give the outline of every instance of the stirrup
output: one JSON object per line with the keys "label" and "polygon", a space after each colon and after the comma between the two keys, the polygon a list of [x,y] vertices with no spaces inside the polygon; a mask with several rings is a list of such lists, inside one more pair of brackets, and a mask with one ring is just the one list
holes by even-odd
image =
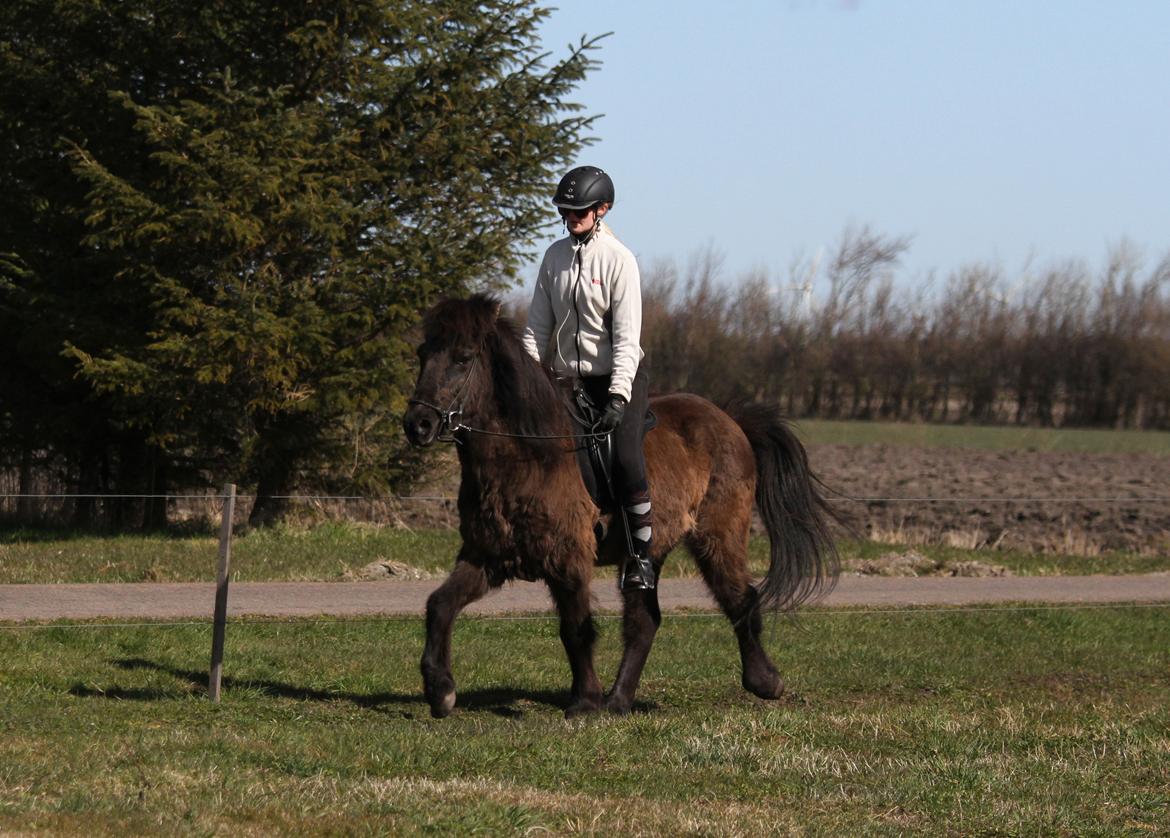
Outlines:
{"label": "stirrup", "polygon": [[652,559],[648,556],[632,555],[624,561],[619,578],[619,588],[622,592],[655,590],[656,586],[657,576]]}

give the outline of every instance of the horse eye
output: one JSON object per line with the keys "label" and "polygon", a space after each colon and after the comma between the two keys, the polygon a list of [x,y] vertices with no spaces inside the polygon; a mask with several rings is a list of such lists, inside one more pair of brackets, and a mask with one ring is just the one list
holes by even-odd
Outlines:
{"label": "horse eye", "polygon": [[421,361],[427,358],[434,354],[436,350],[436,346],[432,340],[426,340],[417,347],[416,354]]}

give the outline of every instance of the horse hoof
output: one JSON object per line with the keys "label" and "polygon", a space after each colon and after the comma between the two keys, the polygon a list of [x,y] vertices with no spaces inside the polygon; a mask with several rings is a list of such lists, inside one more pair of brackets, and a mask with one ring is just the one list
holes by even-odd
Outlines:
{"label": "horse hoof", "polygon": [[565,711],[565,719],[571,719],[590,714],[596,713],[600,707],[596,701],[588,701],[578,700],[569,706]]}
{"label": "horse hoof", "polygon": [[444,718],[448,716],[454,708],[456,701],[456,693],[451,691],[436,701],[433,701],[431,705],[431,713],[434,718]]}
{"label": "horse hoof", "polygon": [[611,714],[624,716],[632,713],[632,700],[628,700],[614,695],[610,695],[605,698],[604,706],[605,710]]}
{"label": "horse hoof", "polygon": [[778,673],[773,672],[753,677],[744,676],[742,683],[745,690],[760,698],[772,700],[780,698],[784,694],[785,685]]}

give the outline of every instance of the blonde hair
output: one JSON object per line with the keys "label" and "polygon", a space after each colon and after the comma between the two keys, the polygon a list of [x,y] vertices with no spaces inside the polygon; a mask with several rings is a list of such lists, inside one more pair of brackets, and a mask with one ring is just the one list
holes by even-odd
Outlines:
{"label": "blonde hair", "polygon": [[598,232],[604,233],[613,237],[616,241],[622,242],[616,234],[614,230],[606,223],[600,219],[597,222]]}

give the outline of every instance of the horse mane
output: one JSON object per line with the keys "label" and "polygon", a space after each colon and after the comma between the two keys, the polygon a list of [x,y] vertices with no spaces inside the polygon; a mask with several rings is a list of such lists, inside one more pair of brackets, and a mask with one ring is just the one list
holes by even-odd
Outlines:
{"label": "horse mane", "polygon": [[[568,433],[568,423],[564,421],[566,406],[549,371],[530,356],[524,347],[520,336],[523,329],[511,318],[501,315],[501,301],[492,294],[478,293],[466,299],[452,299],[441,302],[430,311],[424,321],[424,339],[460,344],[466,343],[468,349],[486,355],[493,385],[493,409],[508,432],[529,437],[556,436]],[[527,438],[520,441],[542,457],[564,452],[563,440]]]}

